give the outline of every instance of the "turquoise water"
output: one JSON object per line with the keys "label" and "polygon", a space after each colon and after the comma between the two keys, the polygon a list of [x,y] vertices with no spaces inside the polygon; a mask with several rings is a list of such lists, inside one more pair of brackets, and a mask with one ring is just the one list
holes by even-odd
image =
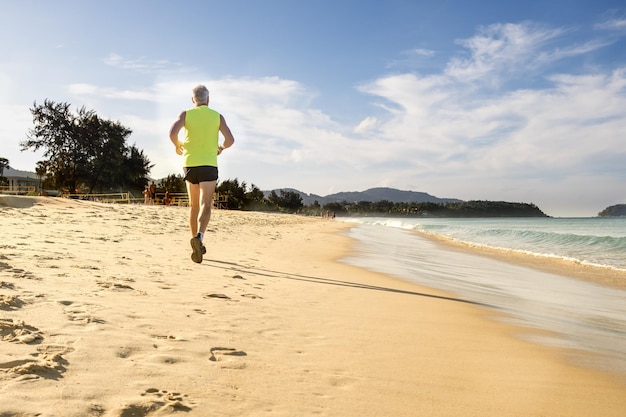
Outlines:
{"label": "turquoise water", "polygon": [[371,224],[417,230],[450,238],[472,244],[530,253],[536,255],[574,260],[583,263],[626,270],[626,218],[550,218],[452,219],[398,218],[354,218],[347,220],[363,224]]}
{"label": "turquoise water", "polygon": [[[447,249],[411,231],[415,229],[474,244],[574,260],[625,270],[626,219],[415,219],[361,218],[348,220],[357,223],[347,234],[356,241],[355,253],[342,261],[350,264],[390,275],[428,287],[442,289],[468,302],[484,304],[504,314],[503,319],[526,327],[548,330],[551,335],[539,337],[531,332],[524,336],[535,342],[569,348],[574,360],[626,376],[626,291],[607,287],[573,278],[539,271],[466,252]],[[590,352],[595,355],[579,355],[577,351]]]}

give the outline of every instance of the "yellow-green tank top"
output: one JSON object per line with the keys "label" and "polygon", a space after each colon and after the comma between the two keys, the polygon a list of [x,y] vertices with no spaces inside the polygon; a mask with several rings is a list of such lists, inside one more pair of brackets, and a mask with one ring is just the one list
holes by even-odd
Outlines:
{"label": "yellow-green tank top", "polygon": [[185,126],[186,133],[184,143],[183,158],[184,156],[184,167],[205,166],[217,166],[218,139],[220,123],[220,114],[206,106],[199,106],[186,111],[185,118]]}

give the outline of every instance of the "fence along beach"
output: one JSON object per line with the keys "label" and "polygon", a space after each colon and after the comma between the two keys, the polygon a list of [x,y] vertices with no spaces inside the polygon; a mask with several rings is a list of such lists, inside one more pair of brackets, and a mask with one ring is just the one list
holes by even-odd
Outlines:
{"label": "fence along beach", "polygon": [[491,319],[499,313],[466,298],[337,261],[353,253],[355,242],[345,234],[352,225],[329,220],[288,215],[215,210],[207,242],[207,258],[200,266],[189,261],[185,207],[118,205],[62,199],[0,196],[0,333],[0,415],[129,416],[187,415],[192,416],[291,416],[298,415],[359,416],[406,415],[452,416],[465,415],[513,415],[622,416],[626,408],[625,383],[618,375],[570,363],[566,349],[521,340],[517,335],[542,332]]}

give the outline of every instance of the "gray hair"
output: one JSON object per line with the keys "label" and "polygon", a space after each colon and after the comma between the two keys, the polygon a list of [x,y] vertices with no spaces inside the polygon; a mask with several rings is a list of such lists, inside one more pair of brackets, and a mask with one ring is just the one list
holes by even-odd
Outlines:
{"label": "gray hair", "polygon": [[200,84],[195,87],[194,87],[192,91],[193,97],[196,103],[208,103],[209,95],[209,91],[206,86]]}

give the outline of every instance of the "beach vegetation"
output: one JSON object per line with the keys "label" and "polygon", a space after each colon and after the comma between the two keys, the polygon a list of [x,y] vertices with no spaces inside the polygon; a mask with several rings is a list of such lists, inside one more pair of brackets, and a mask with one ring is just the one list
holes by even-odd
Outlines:
{"label": "beach vegetation", "polygon": [[46,175],[47,171],[48,171],[47,164],[45,161],[38,161],[36,165],[35,171],[37,176],[38,176],[39,182],[39,187],[40,189],[44,189],[43,184],[44,186],[43,180]]}
{"label": "beach vegetation", "polygon": [[392,202],[383,200],[376,202],[361,201],[350,203],[345,201],[328,203],[323,206],[321,211],[311,206],[304,207],[303,213],[315,215],[331,212],[339,216],[388,216],[399,217],[403,216],[418,217],[548,217],[537,206],[531,203],[521,203],[498,201],[476,201],[439,203],[429,202]]}
{"label": "beach vegetation", "polygon": [[7,184],[8,182],[7,178],[4,177],[4,170],[10,168],[8,159],[3,157],[0,157],[0,186]]}
{"label": "beach vegetation", "polygon": [[272,211],[272,205],[265,199],[262,191],[254,184],[249,185],[244,181],[240,182],[237,178],[233,179],[228,179],[219,183],[216,188],[217,193],[225,199],[220,205],[227,209],[236,210],[265,211]]}
{"label": "beach vegetation", "polygon": [[81,107],[75,112],[70,111],[70,104],[63,102],[59,103],[46,99],[43,104],[34,103],[31,111],[34,127],[28,131],[27,139],[19,144],[22,150],[31,149],[35,151],[42,149],[44,159],[38,166],[40,170],[37,175],[46,176],[46,184],[59,190],[66,190],[71,194],[76,194],[80,190],[90,193],[96,191],[142,190],[148,181],[147,176],[153,166],[143,152],[135,146],[126,143],[132,131],[118,122],[100,118],[95,111]]}
{"label": "beach vegetation", "polygon": [[157,192],[164,192],[169,189],[170,193],[186,193],[186,186],[184,178],[181,174],[171,174],[166,177],[160,180],[157,185]]}
{"label": "beach vegetation", "polygon": [[225,207],[232,210],[242,210],[247,204],[246,190],[247,186],[246,182],[239,183],[239,181],[236,177],[235,179],[230,179],[223,181],[216,187],[216,191],[221,195],[225,196]]}
{"label": "beach vegetation", "polygon": [[291,190],[280,190],[280,196],[275,191],[271,191],[267,199],[270,203],[280,211],[286,212],[290,212],[294,213],[299,211],[303,207],[302,198],[299,193]]}

